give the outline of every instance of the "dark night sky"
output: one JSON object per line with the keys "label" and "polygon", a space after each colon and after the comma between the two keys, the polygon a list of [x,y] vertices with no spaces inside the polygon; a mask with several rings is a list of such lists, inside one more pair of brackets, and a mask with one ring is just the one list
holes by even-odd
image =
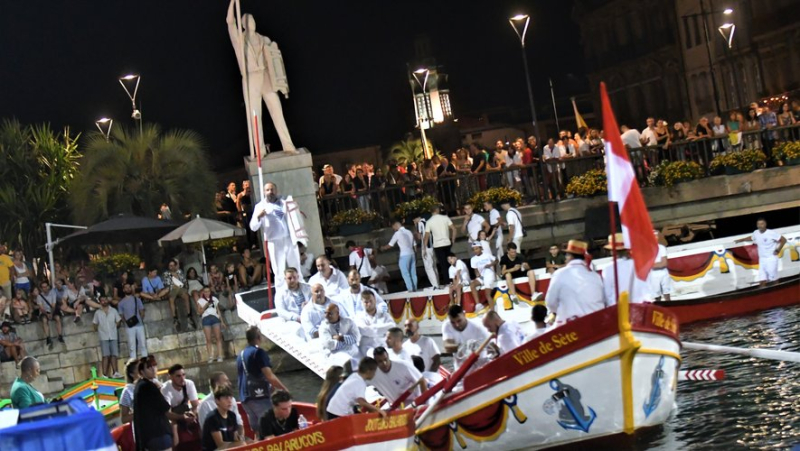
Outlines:
{"label": "dark night sky", "polygon": [[[506,18],[522,11],[533,16],[528,38],[528,55],[537,102],[549,102],[548,75],[557,80],[565,73],[583,73],[578,26],[571,19],[572,0],[504,1],[346,1],[334,2],[242,0],[243,10],[254,14],[259,32],[278,42],[283,52],[291,93],[283,103],[286,119],[295,144],[319,153],[395,141],[413,127],[413,111],[405,64],[414,58],[414,36],[428,34],[434,55],[450,77],[451,96],[456,117],[498,106],[526,107],[527,99],[518,40]],[[188,128],[199,132],[205,139],[215,168],[221,169],[241,165],[241,157],[247,153],[245,117],[238,70],[225,23],[227,0],[183,0],[95,1],[30,0],[0,3],[0,117],[15,117],[24,123],[49,122],[57,128],[70,124],[73,133],[94,130],[94,120],[105,115],[114,118],[117,124],[131,125],[130,103],[116,78],[130,72],[142,74],[140,96],[145,122],[157,122],[165,128]],[[266,142],[278,143],[277,137],[267,132]]]}

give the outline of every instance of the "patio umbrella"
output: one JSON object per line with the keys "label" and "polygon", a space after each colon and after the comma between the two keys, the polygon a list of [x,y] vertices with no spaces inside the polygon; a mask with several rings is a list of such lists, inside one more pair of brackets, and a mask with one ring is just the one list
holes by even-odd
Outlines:
{"label": "patio umbrella", "polygon": [[166,235],[162,236],[158,241],[160,245],[166,242],[171,242],[180,241],[184,243],[201,243],[201,252],[203,260],[203,270],[205,283],[208,283],[207,265],[204,246],[205,241],[246,235],[246,231],[243,229],[230,224],[210,219],[202,218],[198,215],[195,219],[177,228]]}
{"label": "patio umbrella", "polygon": [[58,243],[66,243],[75,245],[96,244],[110,244],[144,242],[154,241],[168,231],[176,228],[179,224],[175,222],[162,220],[154,218],[142,217],[126,214],[120,214],[106,220],[74,233],[60,239]]}

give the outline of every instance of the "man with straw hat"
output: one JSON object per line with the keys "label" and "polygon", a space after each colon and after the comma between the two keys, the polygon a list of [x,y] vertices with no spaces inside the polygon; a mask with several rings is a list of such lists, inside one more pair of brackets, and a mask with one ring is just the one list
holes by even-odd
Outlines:
{"label": "man with straw hat", "polygon": [[588,268],[583,257],[587,253],[588,243],[577,240],[570,240],[565,251],[566,257],[566,266],[555,272],[552,276],[545,300],[547,308],[556,314],[556,326],[562,325],[569,321],[602,309],[609,305],[605,297],[603,287],[603,281],[597,273]]}
{"label": "man with straw hat", "polygon": [[[602,277],[605,289],[605,296],[610,306],[617,302],[617,294],[621,297],[624,293],[628,293],[629,302],[633,303],[652,302],[652,296],[647,281],[638,279],[635,274],[634,262],[630,257],[630,253],[624,242],[624,238],[622,233],[616,233],[613,240],[615,247],[617,259],[616,265],[619,275],[617,279],[619,284],[619,293],[615,288],[615,271],[613,263],[606,267],[603,271]],[[612,237],[610,234],[608,238],[608,243],[604,248],[608,250],[612,250]]]}

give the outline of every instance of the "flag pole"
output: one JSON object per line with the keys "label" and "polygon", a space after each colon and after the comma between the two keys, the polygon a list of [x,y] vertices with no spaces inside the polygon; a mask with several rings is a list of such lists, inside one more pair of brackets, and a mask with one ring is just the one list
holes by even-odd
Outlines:
{"label": "flag pole", "polygon": [[553,85],[552,78],[549,78],[549,82],[551,94],[552,103],[553,103],[554,112],[554,116],[556,124],[557,130],[559,131],[561,130],[558,119],[558,115],[557,111]]}
{"label": "flag pole", "polygon": [[[616,238],[616,229],[617,231],[615,208],[616,203],[612,201],[608,201],[610,224],[610,231],[609,235],[611,238],[611,243],[612,257],[614,273],[614,285],[615,303],[619,306],[620,299],[619,296],[619,289],[618,278],[617,261]],[[620,331],[622,331],[622,323],[620,319]]]}
{"label": "flag pole", "polygon": [[[261,151],[259,144],[260,143],[257,124],[258,124],[258,116],[253,110],[253,120],[254,146],[257,154],[258,172],[260,190],[263,199],[265,199],[264,190],[264,185],[262,164]],[[265,258],[265,268],[267,283],[267,291],[269,304],[269,308],[273,308],[272,286],[270,273],[271,265],[266,235],[262,228],[263,246],[263,251]]]}

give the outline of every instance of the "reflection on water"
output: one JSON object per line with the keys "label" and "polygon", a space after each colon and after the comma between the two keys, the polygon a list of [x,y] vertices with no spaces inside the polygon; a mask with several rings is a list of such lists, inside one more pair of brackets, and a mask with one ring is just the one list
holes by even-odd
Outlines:
{"label": "reflection on water", "polygon": [[[743,356],[683,350],[683,369],[723,369],[726,373],[725,381],[695,382],[680,382],[676,410],[668,423],[662,428],[646,432],[629,439],[617,437],[608,449],[653,450],[785,449],[800,443],[800,364],[752,358]],[[684,327],[680,336],[686,341],[705,342],[732,346],[779,349],[790,351],[800,351],[800,307],[776,309],[745,317],[701,323]],[[310,371],[297,371],[278,375],[297,401],[314,402],[323,380]],[[234,362],[227,374],[236,375]]]}

